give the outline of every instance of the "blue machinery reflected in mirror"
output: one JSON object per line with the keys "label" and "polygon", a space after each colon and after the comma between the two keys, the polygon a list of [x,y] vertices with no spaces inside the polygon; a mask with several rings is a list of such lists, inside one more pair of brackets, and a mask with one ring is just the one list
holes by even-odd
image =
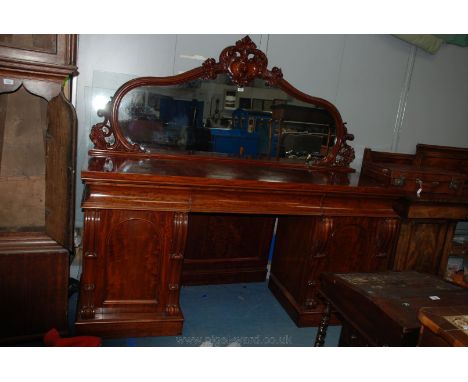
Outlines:
{"label": "blue machinery reflected in mirror", "polygon": [[239,88],[230,82],[226,75],[220,75],[214,80],[197,80],[179,85],[163,86],[143,86],[132,89],[123,97],[118,110],[118,120],[121,131],[130,143],[139,145],[147,152],[190,152],[198,154],[254,159],[273,159],[304,162],[307,158],[327,156],[337,140],[333,116],[326,110],[314,105],[297,100],[278,88],[267,86],[262,80],[256,79],[247,87]]}

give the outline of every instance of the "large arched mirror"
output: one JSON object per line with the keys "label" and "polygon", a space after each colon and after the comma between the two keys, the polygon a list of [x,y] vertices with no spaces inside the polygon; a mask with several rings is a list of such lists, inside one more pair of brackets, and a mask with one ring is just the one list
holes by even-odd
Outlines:
{"label": "large arched mirror", "polygon": [[273,162],[286,165],[328,167],[347,169],[354,156],[354,150],[345,142],[354,138],[348,134],[337,109],[328,101],[302,93],[287,82],[279,68],[267,69],[267,58],[247,36],[232,46],[223,50],[218,62],[210,58],[200,67],[179,75],[170,77],[145,77],[132,80],[120,87],[104,112],[105,121],[94,126],[90,136],[95,145],[94,156],[101,151],[122,151],[138,153],[142,155],[190,155],[202,158],[211,157]]}

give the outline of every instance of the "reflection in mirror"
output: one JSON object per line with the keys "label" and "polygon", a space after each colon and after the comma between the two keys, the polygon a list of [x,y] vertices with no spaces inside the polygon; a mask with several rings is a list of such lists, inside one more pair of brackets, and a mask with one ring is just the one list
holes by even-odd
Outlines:
{"label": "reflection in mirror", "polygon": [[186,84],[169,86],[144,86],[133,89],[124,95],[119,106],[118,121],[121,130],[129,142],[138,144],[148,152],[177,152],[184,151],[196,154],[204,154],[253,159],[273,159],[304,162],[312,157],[319,158],[327,155],[335,144],[336,132],[333,116],[326,110],[293,98],[278,88],[266,86],[262,80],[255,79],[249,87],[239,88],[232,84],[226,75],[220,75],[214,80],[197,80]]}

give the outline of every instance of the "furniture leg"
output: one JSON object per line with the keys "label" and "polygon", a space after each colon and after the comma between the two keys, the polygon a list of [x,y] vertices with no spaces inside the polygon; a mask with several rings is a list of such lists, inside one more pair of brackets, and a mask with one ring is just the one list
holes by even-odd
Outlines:
{"label": "furniture leg", "polygon": [[328,327],[331,314],[331,304],[327,301],[326,306],[324,312],[322,316],[321,320],[316,337],[314,346],[317,347],[321,347],[324,345],[325,339],[327,332]]}

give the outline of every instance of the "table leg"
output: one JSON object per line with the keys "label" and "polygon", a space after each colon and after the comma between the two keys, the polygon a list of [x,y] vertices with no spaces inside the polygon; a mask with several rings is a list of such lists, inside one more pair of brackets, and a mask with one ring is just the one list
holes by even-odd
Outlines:
{"label": "table leg", "polygon": [[322,316],[321,320],[316,337],[314,346],[317,347],[321,347],[324,345],[325,339],[327,332],[328,327],[331,313],[331,304],[327,301],[326,306],[324,312]]}

